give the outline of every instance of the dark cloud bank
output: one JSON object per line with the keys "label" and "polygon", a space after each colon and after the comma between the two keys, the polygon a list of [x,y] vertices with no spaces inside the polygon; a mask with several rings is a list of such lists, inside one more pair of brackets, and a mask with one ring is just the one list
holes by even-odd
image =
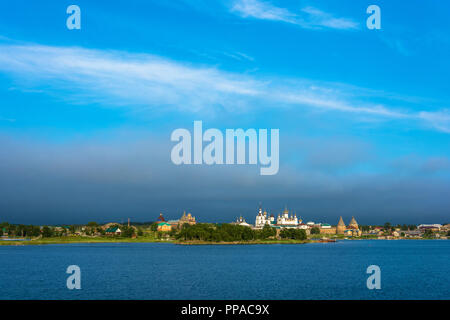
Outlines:
{"label": "dark cloud bank", "polygon": [[[259,202],[272,213],[278,214],[285,205],[307,220],[335,223],[341,214],[348,221],[353,214],[362,224],[403,223],[442,223],[449,220],[450,196],[450,184],[448,178],[449,160],[441,159],[415,160],[415,166],[399,165],[398,160],[382,173],[364,173],[345,170],[366,163],[371,156],[366,146],[356,143],[351,147],[346,143],[336,143],[334,149],[326,145],[320,147],[310,141],[282,143],[280,154],[280,170],[276,176],[260,176],[258,166],[175,166],[170,160],[170,150],[173,145],[165,135],[164,138],[118,139],[114,143],[97,140],[63,143],[39,143],[17,138],[1,137],[0,164],[0,220],[15,223],[49,224],[124,221],[129,217],[135,221],[153,221],[161,211],[169,218],[178,218],[184,209],[191,212],[202,222],[230,222],[240,215],[245,216],[252,224]],[[407,159],[401,159],[400,163],[408,163]]]}

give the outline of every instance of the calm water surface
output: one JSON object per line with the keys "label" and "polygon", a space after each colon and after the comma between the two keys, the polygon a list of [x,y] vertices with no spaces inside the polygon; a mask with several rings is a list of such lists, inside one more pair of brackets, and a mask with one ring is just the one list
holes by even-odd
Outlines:
{"label": "calm water surface", "polygon": [[[29,246],[0,246],[0,299],[450,299],[450,240],[362,241],[342,241],[335,243],[296,245],[244,245],[184,246],[160,243],[76,244]],[[366,286],[366,268],[373,264],[381,266],[381,290],[368,290]],[[81,267],[81,290],[67,290],[65,281],[69,275],[65,273],[67,266],[75,264]]]}

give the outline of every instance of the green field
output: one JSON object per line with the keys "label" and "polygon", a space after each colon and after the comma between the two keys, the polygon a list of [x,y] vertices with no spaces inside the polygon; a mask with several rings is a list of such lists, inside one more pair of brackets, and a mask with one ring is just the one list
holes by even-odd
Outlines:
{"label": "green field", "polygon": [[62,237],[42,238],[34,240],[26,241],[0,241],[0,245],[34,245],[57,244],[80,243],[137,243],[160,242],[173,242],[170,240],[166,240],[156,239],[152,237],[124,238],[125,237],[94,237],[72,236]]}
{"label": "green field", "polygon": [[311,240],[295,240],[291,239],[273,240],[260,240],[242,241],[224,242],[202,241],[195,241],[197,240],[189,241],[163,240],[152,237],[125,238],[123,237],[94,237],[72,236],[62,237],[43,238],[26,241],[0,241],[0,245],[44,245],[48,244],[91,243],[151,243],[155,242],[166,243],[171,243],[183,245],[211,245],[216,244],[225,245],[229,244],[233,245],[240,244],[302,244],[312,242]]}

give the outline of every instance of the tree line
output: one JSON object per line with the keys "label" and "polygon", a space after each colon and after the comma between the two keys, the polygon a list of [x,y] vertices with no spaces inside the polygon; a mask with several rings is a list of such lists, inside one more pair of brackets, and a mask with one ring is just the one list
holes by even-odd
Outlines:
{"label": "tree line", "polygon": [[[261,230],[254,230],[249,227],[232,224],[211,224],[201,223],[193,225],[186,224],[174,235],[177,240],[193,241],[192,240],[204,241],[223,242],[244,241],[272,239],[276,237],[277,233],[276,229],[266,224]],[[280,233],[280,237],[286,239],[304,240],[307,238],[305,230],[291,229],[283,229]]]}
{"label": "tree line", "polygon": [[7,234],[11,236],[20,237],[36,237],[40,235],[41,234],[41,230],[39,226],[29,225],[22,225],[24,224],[16,225],[10,224],[7,222],[2,222],[4,223],[0,223],[0,236]]}
{"label": "tree line", "polygon": [[[41,236],[44,238],[67,236],[82,230],[84,234],[88,236],[97,235],[105,236],[105,230],[100,225],[95,222],[90,222],[86,225],[72,225],[61,227],[46,226],[26,225],[21,224],[17,225],[11,224],[7,222],[0,223],[0,236],[8,235],[8,237],[34,238]],[[140,227],[136,227],[124,225],[115,225],[120,228],[122,232],[120,236],[130,238],[136,235],[141,236],[144,234]]]}

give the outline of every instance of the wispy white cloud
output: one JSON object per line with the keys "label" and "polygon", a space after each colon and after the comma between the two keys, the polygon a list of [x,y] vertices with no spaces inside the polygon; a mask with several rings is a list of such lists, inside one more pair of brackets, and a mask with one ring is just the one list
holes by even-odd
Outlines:
{"label": "wispy white cloud", "polygon": [[245,18],[249,17],[266,20],[281,21],[295,24],[297,19],[297,15],[293,13],[286,9],[274,6],[268,2],[266,2],[255,0],[239,0],[234,3],[232,10],[238,13]]}
{"label": "wispy white cloud", "polygon": [[58,89],[66,89],[114,104],[131,104],[136,103],[148,105],[175,105],[179,108],[185,108],[191,110],[200,110],[205,104],[226,103],[225,99],[238,95],[243,96],[252,96],[258,94],[258,85],[256,81],[233,74],[222,72],[210,67],[193,67],[170,61],[157,56],[149,55],[142,55],[111,51],[89,50],[81,48],[56,47],[36,45],[2,45],[0,51],[0,70],[14,74],[28,81],[51,84]]}
{"label": "wispy white cloud", "polygon": [[55,47],[29,44],[31,45],[0,45],[0,72],[8,73],[25,82],[25,88],[43,85],[56,93],[60,92],[71,97],[86,102],[98,102],[111,106],[118,106],[174,109],[185,112],[212,112],[216,106],[235,112],[244,112],[262,107],[269,108],[307,108],[344,113],[378,119],[394,119],[406,121],[415,121],[419,120],[440,131],[450,133],[450,112],[445,109],[440,110],[395,108],[385,104],[361,102],[368,92],[348,85],[326,83],[322,84],[308,80],[271,78],[263,79],[237,73],[225,72],[213,67],[191,65],[174,61],[153,55],[133,54],[115,51],[96,50],[71,47]]}
{"label": "wispy white cloud", "polygon": [[236,13],[245,18],[251,18],[265,20],[278,21],[297,25],[302,27],[311,29],[316,28],[349,29],[357,29],[359,24],[348,18],[336,18],[331,14],[310,6],[303,8],[300,12],[296,13],[284,8],[278,7],[267,1],[255,0],[236,0],[232,6],[231,11]]}
{"label": "wispy white cloud", "polygon": [[412,51],[406,47],[404,41],[403,41],[399,39],[390,38],[385,36],[380,36],[380,40],[385,43],[388,47],[395,51],[399,54],[406,57],[409,57],[413,55]]}
{"label": "wispy white cloud", "polygon": [[11,123],[16,121],[16,119],[8,118],[7,118],[0,116],[0,121],[4,121],[9,122]]}
{"label": "wispy white cloud", "polygon": [[434,112],[422,111],[418,113],[418,117],[428,122],[435,128],[443,132],[450,133],[450,110],[444,109],[442,110],[436,111]]}
{"label": "wispy white cloud", "polygon": [[232,58],[239,61],[254,61],[254,58],[246,54],[239,52],[231,52],[233,53],[227,52],[223,52],[224,55],[228,57]]}
{"label": "wispy white cloud", "polygon": [[308,25],[315,26],[319,26],[331,28],[336,29],[356,29],[358,26],[358,24],[352,20],[347,18],[337,18],[330,14],[313,7],[307,7],[302,9],[302,13],[303,12],[309,16],[306,20]]}

